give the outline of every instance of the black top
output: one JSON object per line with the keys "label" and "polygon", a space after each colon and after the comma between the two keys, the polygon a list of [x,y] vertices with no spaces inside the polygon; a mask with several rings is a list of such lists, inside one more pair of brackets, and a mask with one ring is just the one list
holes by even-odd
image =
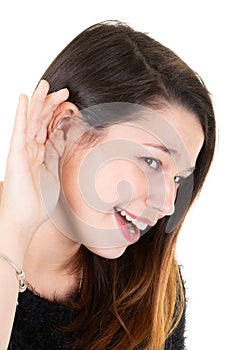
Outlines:
{"label": "black top", "polygon": [[[71,338],[79,335],[75,334],[66,333],[56,328],[56,325],[69,324],[76,315],[78,311],[74,311],[70,306],[58,303],[55,299],[52,301],[46,299],[28,289],[24,293],[19,293],[18,304],[8,350],[50,350],[67,349],[67,343],[73,339]],[[185,350],[184,342],[185,316],[184,314],[178,326],[168,340],[167,339],[165,350]]]}

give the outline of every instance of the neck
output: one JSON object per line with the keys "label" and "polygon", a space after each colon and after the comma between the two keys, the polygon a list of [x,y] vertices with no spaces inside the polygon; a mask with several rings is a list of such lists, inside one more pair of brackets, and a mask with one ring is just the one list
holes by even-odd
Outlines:
{"label": "neck", "polygon": [[48,221],[43,224],[35,234],[33,238],[29,247],[26,255],[24,264],[25,270],[29,270],[34,273],[39,273],[52,274],[62,274],[67,272],[67,264],[69,261],[75,254],[78,250],[81,245],[73,241],[64,235],[49,221]]}
{"label": "neck", "polygon": [[25,271],[27,283],[33,287],[40,295],[49,299],[54,297],[54,292],[62,300],[75,288],[77,288],[77,284],[80,282],[82,271],[80,271],[80,277],[78,274],[72,275],[70,269],[69,262],[76,253],[80,247],[80,245],[62,234],[50,221],[45,222],[35,234],[28,249],[25,257],[23,269]]}

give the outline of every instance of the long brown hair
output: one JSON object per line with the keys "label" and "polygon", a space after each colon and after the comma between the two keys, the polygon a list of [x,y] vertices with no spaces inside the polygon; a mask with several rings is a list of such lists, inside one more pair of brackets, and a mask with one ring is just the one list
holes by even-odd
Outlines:
{"label": "long brown hair", "polygon": [[[110,349],[115,350],[145,349],[150,350],[160,350],[164,348],[165,341],[178,323],[184,309],[184,292],[179,269],[175,256],[176,241],[181,225],[190,206],[201,189],[213,157],[215,141],[215,129],[214,112],[209,94],[203,82],[197,74],[173,52],[145,34],[134,30],[125,24],[117,21],[107,21],[88,28],[79,35],[57,56],[43,76],[50,84],[50,92],[66,87],[70,90],[69,100],[82,110],[91,106],[111,102],[127,102],[150,106],[157,106],[164,101],[179,104],[196,115],[202,126],[205,137],[204,143],[197,160],[194,174],[181,184],[175,204],[174,220],[170,217],[164,217],[136,243],[128,247],[124,254],[119,259],[109,260],[95,255],[82,246],[72,261],[72,269],[77,272],[83,267],[83,282],[80,296],[73,306],[79,310],[78,317],[66,329],[79,331],[74,344],[88,350]],[[91,127],[98,129],[95,117],[88,115],[85,120]],[[110,122],[102,120],[103,127]]]}

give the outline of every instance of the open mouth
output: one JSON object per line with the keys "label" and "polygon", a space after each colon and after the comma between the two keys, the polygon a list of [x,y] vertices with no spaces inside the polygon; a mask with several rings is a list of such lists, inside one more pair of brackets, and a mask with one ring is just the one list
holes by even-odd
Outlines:
{"label": "open mouth", "polygon": [[135,243],[140,237],[140,229],[134,224],[130,221],[124,216],[121,213],[118,209],[114,208],[114,214],[119,227],[120,227],[122,233],[125,238],[131,243]]}

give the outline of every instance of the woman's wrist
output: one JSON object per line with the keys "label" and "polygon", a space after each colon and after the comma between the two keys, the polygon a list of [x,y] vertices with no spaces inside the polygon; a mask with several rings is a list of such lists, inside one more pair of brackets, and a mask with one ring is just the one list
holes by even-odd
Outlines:
{"label": "woman's wrist", "polygon": [[6,255],[15,262],[17,266],[22,267],[24,259],[26,252],[31,240],[23,228],[19,227],[5,217],[0,214],[0,252]]}

